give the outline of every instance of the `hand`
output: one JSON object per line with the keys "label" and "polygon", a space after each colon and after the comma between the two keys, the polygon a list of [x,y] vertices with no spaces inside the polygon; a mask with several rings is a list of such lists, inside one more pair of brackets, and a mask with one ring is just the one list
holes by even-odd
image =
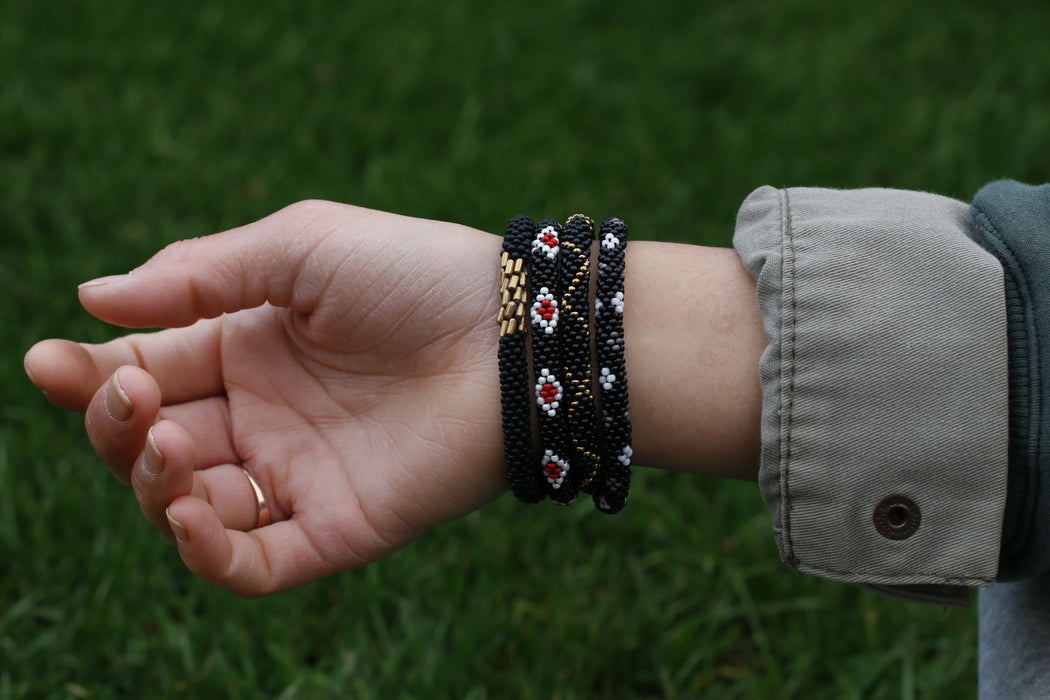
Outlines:
{"label": "hand", "polygon": [[[505,490],[496,352],[500,238],[464,227],[322,202],[303,202],[250,225],[213,236],[175,243],[129,274],[87,282],[79,291],[84,308],[100,319],[129,328],[164,327],[161,332],[133,334],[100,346],[48,339],[31,348],[25,359],[26,372],[56,406],[86,411],[86,430],[95,450],[123,483],[131,483],[146,518],[177,547],[187,566],[199,576],[241,595],[254,596],[285,589],[380,559],[407,544],[429,528],[477,509]],[[257,528],[257,501],[242,466],[256,478],[270,507],[271,524]]]}

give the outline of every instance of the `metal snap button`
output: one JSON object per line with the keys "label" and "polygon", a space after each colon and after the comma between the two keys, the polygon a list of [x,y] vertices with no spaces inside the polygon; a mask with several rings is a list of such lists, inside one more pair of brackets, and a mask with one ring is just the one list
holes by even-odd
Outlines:
{"label": "metal snap button", "polygon": [[921,512],[917,505],[910,499],[901,495],[892,495],[883,499],[876,507],[873,514],[873,522],[878,532],[883,536],[889,539],[896,540],[906,539],[918,531],[921,521]]}

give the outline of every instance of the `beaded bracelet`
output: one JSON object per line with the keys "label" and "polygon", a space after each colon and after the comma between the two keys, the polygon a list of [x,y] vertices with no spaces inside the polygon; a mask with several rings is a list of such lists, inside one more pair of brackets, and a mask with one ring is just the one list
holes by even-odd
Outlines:
{"label": "beaded bracelet", "polygon": [[535,394],[539,417],[538,422],[542,454],[541,469],[549,487],[551,497],[559,503],[568,504],[574,500],[578,491],[572,479],[567,479],[570,469],[565,436],[565,406],[562,382],[564,368],[559,320],[560,293],[558,288],[562,227],[555,219],[546,219],[540,222],[532,243],[531,276],[532,305],[531,310],[533,363],[535,383]]}
{"label": "beaded bracelet", "polygon": [[546,494],[544,483],[533,467],[529,379],[526,351],[526,337],[528,329],[525,318],[528,301],[528,278],[526,264],[535,229],[535,223],[527,216],[517,216],[508,223],[505,233],[501,261],[502,277],[500,291],[500,309],[497,320],[500,325],[498,359],[500,375],[501,399],[506,466],[511,489],[519,499],[532,503],[542,500]]}
{"label": "beaded bracelet", "polygon": [[563,231],[562,246],[563,255],[561,273],[564,281],[561,308],[564,327],[562,337],[566,381],[564,387],[569,444],[569,458],[573,465],[573,481],[580,490],[590,493],[594,490],[601,466],[598,448],[598,428],[592,389],[590,324],[589,320],[590,250],[594,235],[594,222],[586,216],[576,214],[568,220]]}
{"label": "beaded bracelet", "polygon": [[624,298],[624,267],[627,242],[627,226],[622,220],[613,217],[605,220],[600,229],[599,273],[595,299],[596,353],[600,375],[598,379],[604,427],[603,471],[600,486],[594,494],[594,501],[599,510],[608,514],[619,512],[625,505],[630,483],[630,468],[632,454],[628,391],[625,369],[623,322]]}

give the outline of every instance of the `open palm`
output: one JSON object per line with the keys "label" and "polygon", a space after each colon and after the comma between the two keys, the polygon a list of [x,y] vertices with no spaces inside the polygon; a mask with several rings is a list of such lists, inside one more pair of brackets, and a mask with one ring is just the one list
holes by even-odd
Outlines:
{"label": "open palm", "polygon": [[[145,516],[178,545],[185,563],[200,576],[245,596],[283,589],[379,559],[413,540],[426,529],[475,509],[503,491],[495,317],[499,238],[463,227],[321,202],[299,203],[250,226],[169,246],[132,274],[90,282],[80,290],[85,307],[101,319],[129,327],[161,326],[169,330],[131,335],[97,347],[56,340],[39,343],[26,357],[27,372],[57,405],[86,411],[87,431],[97,451],[120,479],[133,485]],[[256,530],[256,500],[242,466],[256,478],[267,498],[273,523]]]}

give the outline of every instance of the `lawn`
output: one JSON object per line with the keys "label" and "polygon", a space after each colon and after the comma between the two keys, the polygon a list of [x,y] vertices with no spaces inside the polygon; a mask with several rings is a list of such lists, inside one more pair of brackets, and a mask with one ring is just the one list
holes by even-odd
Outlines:
{"label": "lawn", "polygon": [[966,199],[992,178],[1046,181],[1050,159],[1050,6],[1023,10],[967,0],[945,15],[917,0],[864,5],[800,0],[725,3],[553,1],[488,6],[461,0],[381,2],[72,3],[0,1],[0,272],[9,292],[0,298],[0,379],[8,392],[0,406],[0,698],[42,697],[529,698],[962,698],[976,694],[976,611],[920,608],[794,573],[780,563],[758,487],[638,468],[629,508],[613,519],[588,508],[527,507],[507,496],[476,514],[438,529],[384,562],[263,600],[242,601],[195,578],[139,515],[134,499],[93,456],[77,416],[53,409],[24,378],[20,357],[33,342],[52,335],[99,342],[121,332],[90,318],[76,303],[76,283],[132,268],[166,243],[246,223],[303,197],[325,198],[498,231],[512,214],[622,216],[636,238],[728,246],[739,202],[758,185],[881,186],[921,189]]}

